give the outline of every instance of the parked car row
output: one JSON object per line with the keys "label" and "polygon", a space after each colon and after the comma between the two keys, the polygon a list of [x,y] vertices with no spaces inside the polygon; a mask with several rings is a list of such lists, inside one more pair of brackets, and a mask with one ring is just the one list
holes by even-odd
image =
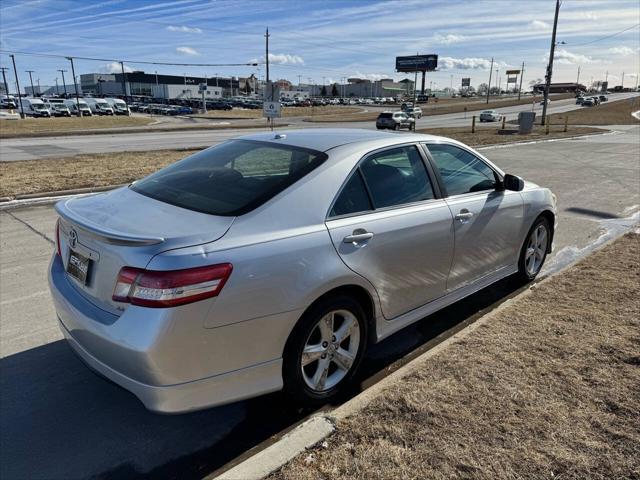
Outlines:
{"label": "parked car row", "polygon": [[608,97],[605,95],[600,95],[596,96],[592,96],[588,97],[581,96],[576,98],[576,104],[584,106],[594,106],[604,102],[608,101]]}
{"label": "parked car row", "polygon": [[102,98],[84,97],[77,99],[73,98],[47,97],[34,98],[30,97],[20,97],[18,98],[5,96],[0,100],[2,108],[19,110],[29,117],[38,118],[61,117],[66,117],[77,116],[79,110],[81,116],[106,115],[130,115],[130,110],[122,99],[114,98]]}

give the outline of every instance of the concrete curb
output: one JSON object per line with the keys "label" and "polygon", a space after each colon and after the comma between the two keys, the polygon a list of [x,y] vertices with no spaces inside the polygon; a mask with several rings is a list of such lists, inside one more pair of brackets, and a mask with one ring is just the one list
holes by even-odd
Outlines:
{"label": "concrete curb", "polygon": [[257,480],[265,477],[287,463],[302,451],[318,443],[331,434],[335,429],[333,422],[324,416],[320,415],[312,417],[284,436],[279,441],[254,455],[248,460],[238,465],[216,477],[219,480]]}
{"label": "concrete curb", "polygon": [[68,193],[62,193],[54,195],[42,197],[27,198],[10,200],[0,203],[0,211],[42,205],[47,205],[55,203],[61,200],[77,197],[81,197],[91,195],[105,191],[109,191],[120,186],[112,186],[101,189],[95,189],[84,192]]}
{"label": "concrete curb", "polygon": [[[362,410],[385,391],[393,386],[396,382],[418,370],[427,361],[440,353],[450,345],[463,339],[515,302],[527,297],[539,286],[551,280],[559,274],[588,257],[586,255],[553,272],[538,282],[533,283],[525,290],[508,299],[466,327],[419,356],[331,412],[318,414],[305,421],[278,441],[215,478],[215,480],[260,480],[278,470],[300,453],[324,440],[336,430],[335,423],[345,419]],[[632,227],[614,236],[588,252],[589,255],[605,247],[633,229]]]}

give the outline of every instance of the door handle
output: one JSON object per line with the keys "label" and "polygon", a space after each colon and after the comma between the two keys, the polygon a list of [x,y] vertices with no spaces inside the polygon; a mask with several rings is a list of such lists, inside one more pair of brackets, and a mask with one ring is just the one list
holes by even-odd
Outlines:
{"label": "door handle", "polygon": [[343,238],[343,243],[351,243],[355,244],[366,241],[373,238],[374,234],[363,229],[356,229],[352,234],[347,236]]}
{"label": "door handle", "polygon": [[474,214],[465,209],[462,209],[456,216],[455,214],[455,219],[461,221],[461,222],[465,222],[471,218],[472,218]]}

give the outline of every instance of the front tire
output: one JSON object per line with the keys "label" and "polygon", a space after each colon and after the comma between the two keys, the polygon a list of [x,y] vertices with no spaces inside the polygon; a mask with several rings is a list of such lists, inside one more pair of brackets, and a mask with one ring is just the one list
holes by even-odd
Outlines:
{"label": "front tire", "polygon": [[545,262],[551,239],[551,231],[549,221],[543,217],[539,217],[534,223],[528,233],[525,241],[522,247],[518,264],[519,269],[517,274],[519,278],[524,284],[533,281],[539,273]]}
{"label": "front tire", "polygon": [[351,297],[338,295],[321,300],[303,315],[290,336],[285,347],[283,367],[284,390],[295,402],[304,406],[313,407],[319,406],[330,401],[338,396],[345,386],[349,384],[356,372],[365,353],[368,334],[367,321],[361,305]]}

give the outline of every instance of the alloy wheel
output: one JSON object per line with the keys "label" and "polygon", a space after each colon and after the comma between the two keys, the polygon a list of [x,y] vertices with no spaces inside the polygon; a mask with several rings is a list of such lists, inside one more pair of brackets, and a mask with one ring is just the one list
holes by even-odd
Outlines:
{"label": "alloy wheel", "polygon": [[531,277],[535,276],[539,271],[542,265],[546,255],[548,234],[546,226],[542,223],[534,229],[529,238],[525,254],[525,266],[527,274]]}
{"label": "alloy wheel", "polygon": [[323,316],[316,324],[307,338],[302,352],[300,366],[303,378],[307,386],[315,392],[323,392],[335,387],[350,371],[356,359],[360,342],[360,326],[356,316],[349,311],[340,309],[332,311]]}

